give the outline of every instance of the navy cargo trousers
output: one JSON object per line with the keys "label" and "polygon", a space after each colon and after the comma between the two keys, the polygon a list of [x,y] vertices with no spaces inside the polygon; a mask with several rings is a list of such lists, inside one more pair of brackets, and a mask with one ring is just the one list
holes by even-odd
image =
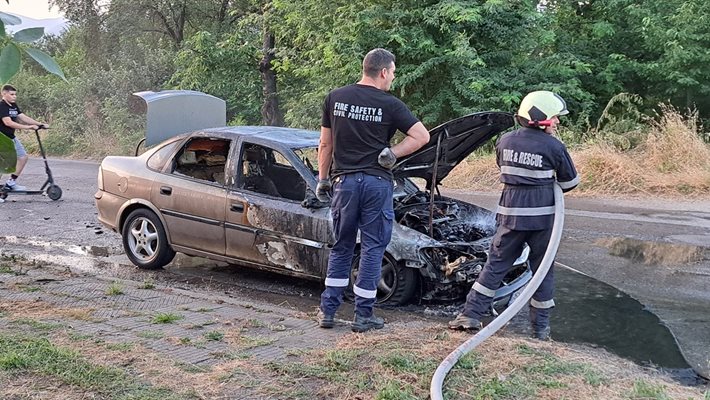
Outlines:
{"label": "navy cargo trousers", "polygon": [[360,232],[360,254],[358,274],[353,286],[355,297],[356,314],[367,318],[372,315],[377,293],[377,285],[380,279],[382,262],[386,248],[391,238],[394,215],[393,206],[393,185],[391,180],[377,176],[360,173],[351,173],[337,176],[334,180],[331,208],[335,241],[330,253],[325,284],[326,288],[322,294],[320,308],[327,315],[334,315],[341,303],[344,291],[349,285],[350,273],[356,246],[358,231]]}
{"label": "navy cargo trousers", "polygon": [[[504,226],[499,225],[490,247],[488,260],[481,273],[477,279],[467,297],[463,312],[466,316],[479,319],[489,310],[496,291],[500,286],[502,281],[511,269],[515,260],[519,257],[526,242],[530,247],[529,261],[532,271],[536,272],[541,263],[550,240],[552,229],[525,231],[512,230]],[[550,310],[554,305],[554,273],[552,265],[539,287],[533,295],[530,304],[530,318],[533,328],[541,329],[549,325]]]}

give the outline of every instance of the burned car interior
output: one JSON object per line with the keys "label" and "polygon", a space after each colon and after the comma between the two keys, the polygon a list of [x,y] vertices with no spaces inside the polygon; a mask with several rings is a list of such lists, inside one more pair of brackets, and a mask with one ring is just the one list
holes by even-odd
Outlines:
{"label": "burned car interior", "polygon": [[225,139],[205,138],[194,138],[189,141],[178,153],[173,164],[173,173],[205,181],[217,183],[221,185],[225,185],[225,169],[230,147],[230,141]]}
{"label": "burned car interior", "polygon": [[304,199],[307,185],[299,173],[281,153],[268,147],[246,142],[242,148],[240,163],[241,167],[239,173],[238,184],[239,188],[275,197],[279,197],[299,202]]}

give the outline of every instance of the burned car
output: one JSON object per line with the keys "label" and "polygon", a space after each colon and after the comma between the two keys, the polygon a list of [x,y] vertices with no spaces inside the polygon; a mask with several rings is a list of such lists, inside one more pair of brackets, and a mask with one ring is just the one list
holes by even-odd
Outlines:
{"label": "burned car", "polygon": [[[124,249],[130,261],[140,268],[157,269],[170,263],[176,252],[317,280],[324,280],[333,239],[329,206],[316,200],[318,132],[290,128],[233,126],[200,130],[171,137],[137,157],[108,156],[101,163],[95,197],[99,221],[122,236]],[[441,195],[437,187],[451,170],[476,148],[514,123],[509,113],[485,112],[458,118],[432,130],[430,143],[412,155],[399,159],[392,171],[395,177],[394,198],[395,222],[391,241],[387,248],[378,289],[378,302],[395,305],[424,300],[452,300],[464,297],[484,265],[495,226],[495,214],[481,207]],[[497,300],[506,300],[530,280],[526,249],[496,295]],[[358,256],[356,248],[352,277],[357,274]],[[419,188],[413,177],[424,183]]]}

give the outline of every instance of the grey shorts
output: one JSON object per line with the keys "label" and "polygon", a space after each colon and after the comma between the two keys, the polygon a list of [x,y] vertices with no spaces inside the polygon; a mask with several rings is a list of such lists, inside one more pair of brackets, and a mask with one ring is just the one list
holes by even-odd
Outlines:
{"label": "grey shorts", "polygon": [[15,145],[16,155],[18,158],[23,157],[27,155],[25,148],[17,137],[16,136],[13,140]]}

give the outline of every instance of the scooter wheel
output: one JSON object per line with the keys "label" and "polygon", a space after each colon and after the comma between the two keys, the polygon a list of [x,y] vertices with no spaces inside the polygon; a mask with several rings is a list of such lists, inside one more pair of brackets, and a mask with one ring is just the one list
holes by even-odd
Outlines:
{"label": "scooter wheel", "polygon": [[62,190],[59,186],[55,185],[51,185],[47,188],[46,192],[47,196],[52,200],[57,200],[61,198],[62,194]]}

